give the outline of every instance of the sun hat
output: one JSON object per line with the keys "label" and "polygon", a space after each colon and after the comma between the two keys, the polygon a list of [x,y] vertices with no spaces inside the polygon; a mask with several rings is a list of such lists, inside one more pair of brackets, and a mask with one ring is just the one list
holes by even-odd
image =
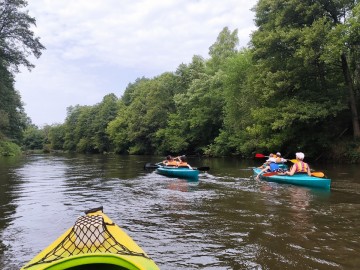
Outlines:
{"label": "sun hat", "polygon": [[302,160],[303,160],[305,156],[304,153],[300,152],[297,152],[296,154],[296,158]]}

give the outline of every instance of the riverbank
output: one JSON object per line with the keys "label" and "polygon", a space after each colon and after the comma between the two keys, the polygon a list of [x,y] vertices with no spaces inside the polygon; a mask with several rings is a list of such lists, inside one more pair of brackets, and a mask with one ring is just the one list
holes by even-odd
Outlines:
{"label": "riverbank", "polygon": [[[343,140],[335,142],[327,149],[320,151],[313,151],[312,155],[306,151],[306,160],[310,162],[329,162],[333,163],[354,164],[360,163],[360,140],[355,140],[351,138],[346,139],[342,138]],[[0,156],[16,156],[20,155],[43,154],[49,154],[66,153],[66,151],[60,150],[53,150],[48,147],[44,149],[22,150],[21,147],[14,143],[7,141],[0,141]],[[241,158],[248,159],[253,158],[253,155],[242,155]],[[115,153],[105,152],[104,155],[112,154],[116,155]],[[202,155],[196,155],[198,158]],[[209,157],[205,155],[201,157]]]}

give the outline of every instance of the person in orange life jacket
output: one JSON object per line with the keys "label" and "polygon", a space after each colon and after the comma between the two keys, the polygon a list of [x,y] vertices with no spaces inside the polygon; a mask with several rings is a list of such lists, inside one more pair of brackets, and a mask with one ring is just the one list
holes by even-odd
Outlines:
{"label": "person in orange life jacket", "polygon": [[269,159],[265,161],[265,164],[264,162],[261,166],[257,167],[261,169],[267,168],[265,167],[268,166],[270,163],[270,161],[268,161],[275,157],[276,156],[272,153],[269,154]]}
{"label": "person in orange life jacket", "polygon": [[178,163],[178,167],[189,167],[187,168],[192,169],[192,167],[188,164],[186,160],[186,156],[182,155],[181,157],[180,155],[180,159]]}
{"label": "person in orange life jacket", "polygon": [[299,151],[296,155],[297,162],[291,167],[290,171],[287,171],[283,174],[289,175],[293,175],[296,173],[307,173],[310,177],[311,175],[311,173],[309,165],[303,161],[304,157],[305,157],[304,153],[300,152]]}
{"label": "person in orange life jacket", "polygon": [[255,179],[258,180],[259,180],[259,177],[262,173],[267,172],[276,172],[280,170],[280,168],[278,164],[276,163],[276,159],[273,157],[270,158],[265,162],[269,165],[266,165],[264,169],[262,169],[258,175],[257,175]]}
{"label": "person in orange life jacket", "polygon": [[165,158],[167,159],[163,161],[163,164],[167,166],[177,166],[177,163],[171,155],[169,155]]}
{"label": "person in orange life jacket", "polygon": [[282,157],[280,152],[277,152],[275,156],[276,160],[276,163],[282,163],[287,162],[287,160],[283,158]]}

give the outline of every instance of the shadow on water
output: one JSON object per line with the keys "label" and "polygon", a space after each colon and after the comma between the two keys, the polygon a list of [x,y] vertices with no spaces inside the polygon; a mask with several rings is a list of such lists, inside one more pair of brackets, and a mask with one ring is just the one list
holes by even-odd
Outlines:
{"label": "shadow on water", "polygon": [[0,188],[1,192],[0,201],[0,217],[1,217],[0,221],[1,227],[6,227],[11,220],[5,217],[11,217],[15,211],[17,207],[11,202],[16,199],[13,190],[16,190],[17,186],[19,183],[18,179],[14,175],[13,171],[16,167],[20,159],[10,157],[8,158],[0,157]]}
{"label": "shadow on water", "polygon": [[1,261],[3,261],[3,255],[9,248],[8,244],[3,237],[2,231],[9,227],[11,223],[15,220],[16,211],[17,207],[16,202],[20,197],[16,190],[18,190],[22,182],[22,179],[19,179],[16,175],[16,170],[22,166],[25,161],[20,157],[4,157],[0,156],[0,237],[0,268],[3,269],[1,266]]}

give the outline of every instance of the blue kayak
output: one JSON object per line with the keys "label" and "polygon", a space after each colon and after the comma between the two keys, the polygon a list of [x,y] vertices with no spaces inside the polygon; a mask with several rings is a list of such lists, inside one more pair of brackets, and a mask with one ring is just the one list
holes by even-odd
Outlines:
{"label": "blue kayak", "polygon": [[[306,174],[298,173],[300,174],[295,174],[291,176],[287,175],[276,175],[266,176],[262,175],[260,176],[262,180],[265,180],[270,182],[274,182],[291,184],[295,185],[313,187],[317,188],[330,189],[331,181],[331,179],[314,177],[315,176],[309,176]],[[255,176],[260,173],[261,169],[257,168],[253,169]]]}
{"label": "blue kayak", "polygon": [[196,169],[192,169],[185,167],[181,167],[165,166],[161,166],[160,164],[156,170],[157,174],[158,173],[165,176],[182,178],[194,180],[198,180],[199,172],[200,171]]}

